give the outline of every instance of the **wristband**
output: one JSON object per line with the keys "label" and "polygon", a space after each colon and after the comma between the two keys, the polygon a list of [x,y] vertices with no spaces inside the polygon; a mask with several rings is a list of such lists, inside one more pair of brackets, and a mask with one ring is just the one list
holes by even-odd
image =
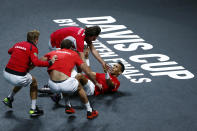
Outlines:
{"label": "wristband", "polygon": [[50,60],[48,61],[49,65],[49,66],[53,65],[53,64],[52,60]]}
{"label": "wristband", "polygon": [[105,77],[106,79],[110,79],[110,76],[108,72],[106,74],[105,72]]}
{"label": "wristband", "polygon": [[90,65],[89,59],[85,59],[86,61],[86,63],[89,67]]}

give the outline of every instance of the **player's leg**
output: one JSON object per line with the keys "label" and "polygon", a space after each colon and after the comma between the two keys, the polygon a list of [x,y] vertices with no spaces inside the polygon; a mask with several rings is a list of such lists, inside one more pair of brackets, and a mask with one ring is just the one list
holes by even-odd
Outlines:
{"label": "player's leg", "polygon": [[[59,89],[64,93],[72,95],[73,93],[77,91],[83,104],[84,104],[87,110],[87,117],[88,119],[92,119],[98,115],[98,112],[96,110],[92,110],[92,107],[91,107],[86,94],[82,86],[78,81],[77,79],[73,78],[69,77],[71,78],[69,78],[63,82],[59,83]],[[68,103],[68,99],[65,99],[65,101],[67,103]],[[72,108],[71,104],[70,103],[70,108]],[[65,96],[64,94],[64,99],[65,97]]]}
{"label": "player's leg", "polygon": [[92,109],[92,108],[89,101],[85,91],[84,90],[81,84],[79,83],[78,89],[78,93],[82,102],[85,106],[87,111],[87,117],[88,119],[92,119],[98,116],[98,111]]}
{"label": "player's leg", "polygon": [[[75,78],[81,83],[87,95],[87,96],[91,96],[94,95],[95,87],[95,86],[92,81],[91,81],[82,74],[77,74]],[[96,75],[93,71],[93,73],[96,78]]]}
{"label": "player's leg", "polygon": [[70,100],[70,95],[72,95],[67,93],[63,93],[62,92],[65,103],[65,112],[69,114],[71,114],[75,113],[75,109],[73,108],[71,103]]}
{"label": "player's leg", "polygon": [[27,80],[27,77],[25,76],[20,76],[12,74],[4,70],[3,72],[3,76],[10,84],[14,85],[14,87],[12,91],[10,93],[5,99],[4,97],[3,103],[7,106],[11,108],[12,108],[12,103],[14,99],[15,94],[24,86],[25,86],[29,83],[27,82],[31,82],[31,80]]}
{"label": "player's leg", "polygon": [[14,97],[17,92],[23,87],[19,86],[15,86],[9,95],[5,98],[4,97],[3,103],[7,106],[11,108],[12,108],[12,102],[14,101]]}
{"label": "player's leg", "polygon": [[34,79],[36,78],[32,76],[32,83],[30,85],[30,92],[31,104],[31,108],[29,112],[31,117],[42,115],[44,113],[42,109],[41,111],[36,104],[37,98],[37,92],[38,88],[36,79]]}

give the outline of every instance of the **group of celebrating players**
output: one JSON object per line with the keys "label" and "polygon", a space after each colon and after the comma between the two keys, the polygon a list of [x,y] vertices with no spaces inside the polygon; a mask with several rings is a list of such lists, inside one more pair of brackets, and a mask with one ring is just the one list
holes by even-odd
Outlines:
{"label": "group of celebrating players", "polygon": [[[30,86],[31,107],[29,113],[31,117],[38,116],[42,115],[44,113],[36,104],[38,89],[37,82],[34,76],[33,76],[28,72],[36,66],[41,67],[47,67],[48,69],[49,78],[47,86],[44,88],[48,88],[53,94],[51,98],[57,103],[59,102],[60,98],[60,94],[62,94],[65,101],[65,112],[70,114],[75,113],[75,109],[72,106],[70,101],[69,96],[76,92],[77,92],[80,97],[81,102],[83,103],[86,108],[87,112],[87,118],[92,119],[98,116],[98,111],[93,109],[90,104],[87,96],[92,95],[96,96],[108,92],[116,92],[121,84],[117,78],[123,72],[125,68],[123,64],[119,62],[115,64],[111,67],[103,61],[99,54],[96,50],[92,42],[96,40],[99,35],[101,31],[100,26],[94,26],[90,27],[86,27],[85,29],[77,27],[67,27],[57,30],[50,35],[49,46],[50,52],[45,55],[39,59],[38,56],[38,50],[37,46],[40,33],[36,30],[30,31],[27,34],[27,41],[17,42],[13,47],[8,50],[8,52],[11,56],[3,72],[3,75],[6,80],[14,86],[13,90],[10,93],[3,101],[5,105],[11,108],[13,103],[15,94],[23,87]],[[104,73],[100,73],[92,72],[89,66],[89,58],[88,60],[89,51],[91,51],[93,55],[102,65]],[[77,71],[73,68],[76,66],[77,67]]]}

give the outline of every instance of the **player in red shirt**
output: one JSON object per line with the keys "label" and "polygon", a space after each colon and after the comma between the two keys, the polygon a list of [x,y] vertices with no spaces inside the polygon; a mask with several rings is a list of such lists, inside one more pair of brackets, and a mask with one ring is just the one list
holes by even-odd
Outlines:
{"label": "player in red shirt", "polygon": [[87,95],[93,95],[98,96],[96,95],[103,94],[109,92],[116,92],[118,89],[120,85],[120,83],[118,79],[116,78],[121,74],[122,74],[125,68],[123,64],[120,62],[116,63],[118,64],[114,64],[111,70],[112,71],[110,71],[106,69],[103,71],[106,73],[95,73],[94,71],[94,77],[102,86],[102,90],[101,90],[90,81],[88,77],[81,74],[77,74],[76,77],[76,78],[80,79],[81,84],[84,86],[84,90],[85,90]]}
{"label": "player in red shirt", "polygon": [[52,66],[48,68],[48,71],[50,78],[48,82],[50,89],[53,93],[62,93],[65,99],[66,105],[65,113],[73,113],[75,112],[70,103],[70,101],[68,104],[68,97],[66,96],[73,94],[74,92],[78,92],[82,102],[83,102],[87,109],[87,119],[91,119],[95,118],[98,114],[98,112],[97,111],[92,109],[90,105],[86,94],[82,86],[77,79],[70,77],[71,76],[71,72],[75,65],[78,65],[88,76],[94,84],[98,86],[98,88],[102,88],[102,87],[93,77],[92,71],[90,69],[87,65],[87,64],[82,61],[79,56],[75,51],[71,50],[70,50],[72,46],[73,42],[67,39],[62,41],[60,50],[53,51],[45,55],[42,59],[43,60],[48,60],[55,55],[57,55],[58,59],[57,60]]}
{"label": "player in red shirt", "polygon": [[51,65],[55,62],[56,56],[55,56],[48,61],[42,61],[38,59],[38,50],[36,46],[38,43],[38,39],[40,34],[38,30],[34,30],[27,33],[27,41],[20,42],[15,44],[13,47],[8,50],[8,52],[11,56],[7,65],[3,73],[4,78],[10,83],[15,86],[11,93],[3,100],[3,103],[9,107],[12,108],[12,103],[14,99],[14,95],[23,87],[30,85],[30,96],[32,101],[31,108],[29,112],[31,117],[32,116],[37,116],[43,114],[43,111],[39,109],[36,105],[37,93],[37,82],[35,78],[29,73],[28,73],[32,66],[34,66],[47,67]]}
{"label": "player in red shirt", "polygon": [[86,27],[85,29],[77,27],[67,27],[60,29],[57,30],[51,34],[50,39],[49,47],[51,50],[55,50],[58,48],[60,48],[61,41],[65,39],[67,39],[71,40],[74,44],[73,48],[78,52],[82,60],[85,62],[84,51],[84,42],[88,43],[87,44],[87,47],[91,49],[90,50],[95,58],[101,63],[104,68],[106,65],[106,64],[102,59],[99,54],[94,47],[94,46],[92,43],[92,41],[95,41],[100,33],[101,31],[100,27],[98,26],[93,26],[91,27]]}

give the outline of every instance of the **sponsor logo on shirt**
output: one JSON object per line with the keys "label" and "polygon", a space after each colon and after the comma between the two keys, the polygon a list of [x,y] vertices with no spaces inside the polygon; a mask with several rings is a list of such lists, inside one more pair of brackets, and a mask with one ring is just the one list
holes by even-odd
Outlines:
{"label": "sponsor logo on shirt", "polygon": [[62,51],[55,51],[58,53],[62,53],[71,55],[71,53],[70,52]]}
{"label": "sponsor logo on shirt", "polygon": [[26,52],[26,48],[21,46],[16,46],[14,47],[22,50],[25,50]]}

